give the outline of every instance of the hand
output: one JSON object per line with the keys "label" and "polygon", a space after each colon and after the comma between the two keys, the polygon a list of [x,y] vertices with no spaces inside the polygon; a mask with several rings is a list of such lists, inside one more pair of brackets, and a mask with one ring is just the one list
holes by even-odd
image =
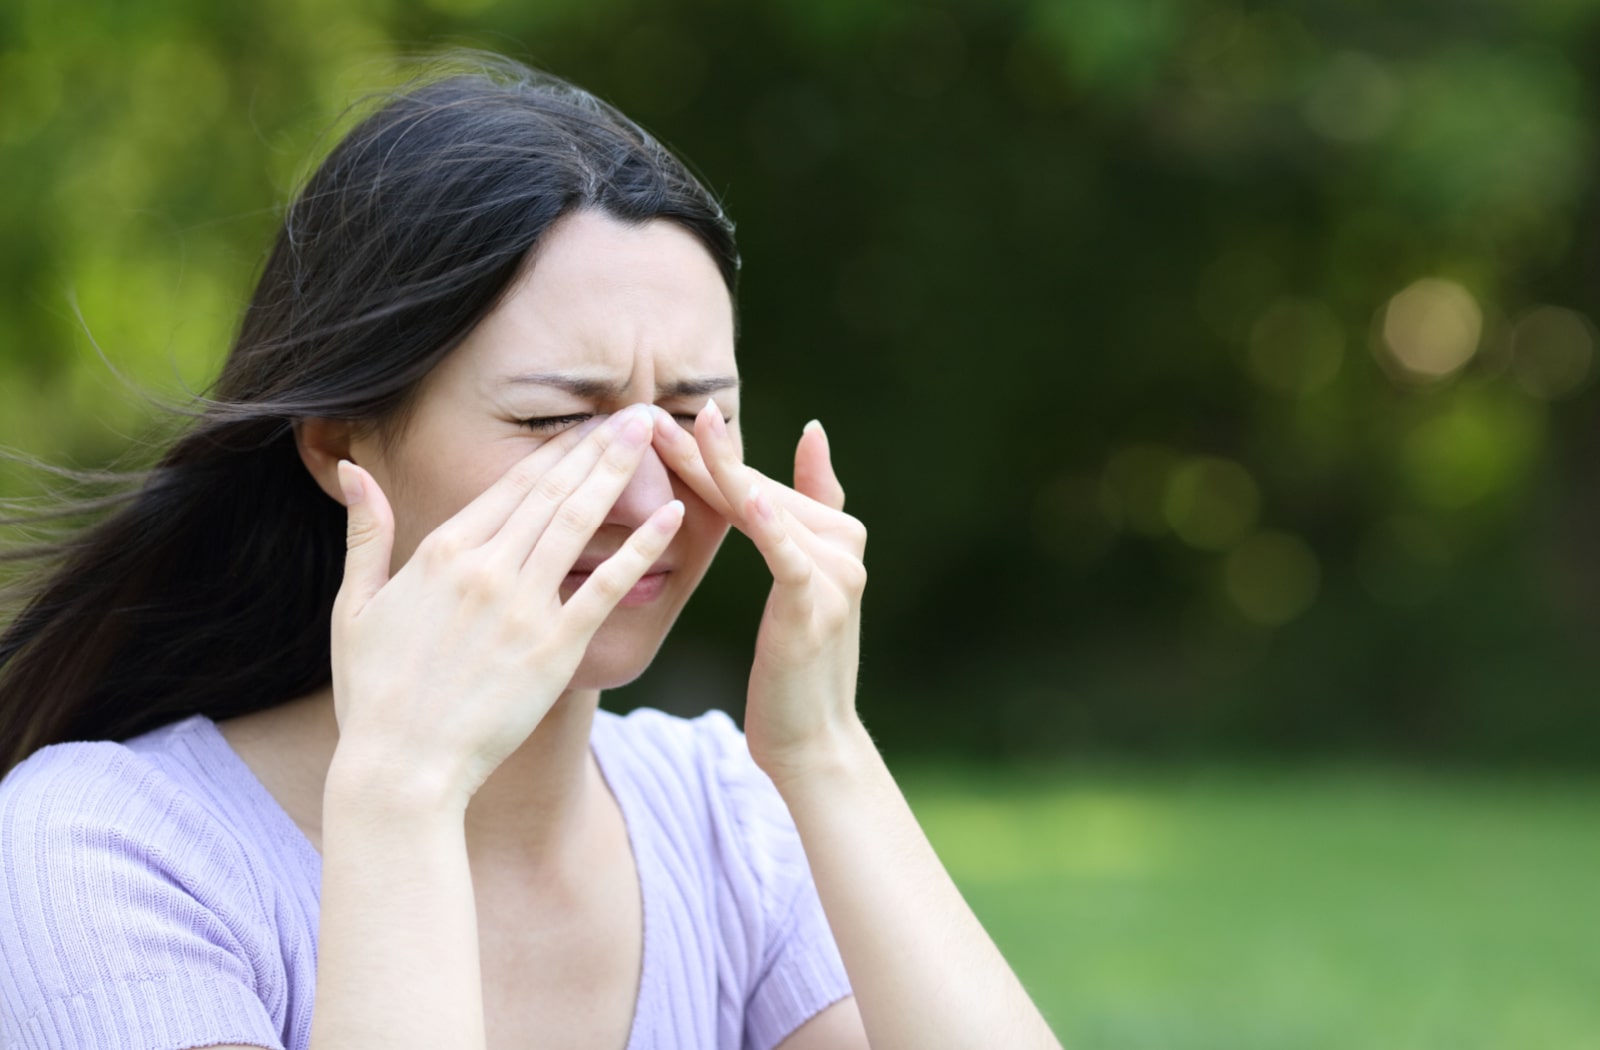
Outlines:
{"label": "hand", "polygon": [[370,473],[343,460],[338,468],[349,511],[349,543],[343,582],[334,605],[332,625],[333,691],[340,732],[339,753],[365,776],[394,777],[462,806],[496,767],[527,738],[567,687],[597,629],[621,599],[667,548],[683,519],[683,504],[675,499],[658,510],[563,603],[557,590],[639,466],[652,438],[653,414],[644,406],[635,406],[544,443],[423,540],[403,567],[389,578],[394,529],[392,509]]}
{"label": "hand", "polygon": [[861,599],[867,578],[863,560],[867,532],[861,522],[843,512],[845,494],[833,471],[826,437],[819,424],[806,429],[797,443],[793,489],[745,466],[715,403],[710,401],[696,418],[693,439],[660,410],[654,441],[666,464],[711,506],[755,543],[775,579],[758,633],[745,713],[745,734],[753,758],[776,782],[800,774],[859,724],[855,703]]}

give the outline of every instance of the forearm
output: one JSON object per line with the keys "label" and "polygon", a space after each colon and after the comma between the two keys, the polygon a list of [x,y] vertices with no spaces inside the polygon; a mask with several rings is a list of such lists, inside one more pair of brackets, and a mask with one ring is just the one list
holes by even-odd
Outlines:
{"label": "forearm", "polygon": [[1017,978],[960,894],[929,843],[872,741],[858,724],[823,758],[777,783],[799,830],[825,912],[844,961],[871,1046],[876,1050],[1009,1047],[1059,1050],[1060,1046]]}
{"label": "forearm", "polygon": [[475,905],[460,809],[418,790],[396,790],[369,777],[347,774],[336,767],[325,793],[322,836],[323,862],[316,996],[310,1045],[313,1050],[397,1050],[448,1047],[472,1050],[485,1046],[484,1023]]}

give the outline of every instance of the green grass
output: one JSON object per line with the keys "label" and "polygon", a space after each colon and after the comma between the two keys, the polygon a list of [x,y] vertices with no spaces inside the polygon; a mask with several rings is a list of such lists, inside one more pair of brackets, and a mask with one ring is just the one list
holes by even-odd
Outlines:
{"label": "green grass", "polygon": [[1314,1048],[1600,1049],[1600,781],[1424,775],[1379,771],[1108,772],[1050,776],[926,769],[899,776],[926,831],[974,908],[1067,1047],[1125,1050],[1310,1050]]}

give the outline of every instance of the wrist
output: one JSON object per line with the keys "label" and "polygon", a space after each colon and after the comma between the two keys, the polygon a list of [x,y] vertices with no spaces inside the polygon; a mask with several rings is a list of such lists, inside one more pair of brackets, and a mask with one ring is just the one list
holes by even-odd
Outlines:
{"label": "wrist", "polygon": [[881,763],[881,757],[865,726],[855,717],[809,739],[805,745],[788,749],[779,755],[763,757],[758,763],[784,797],[825,785],[846,784],[873,763]]}
{"label": "wrist", "polygon": [[463,818],[470,793],[459,789],[452,778],[437,770],[414,766],[400,768],[383,756],[342,744],[336,748],[324,786],[324,807],[391,820],[421,817]]}

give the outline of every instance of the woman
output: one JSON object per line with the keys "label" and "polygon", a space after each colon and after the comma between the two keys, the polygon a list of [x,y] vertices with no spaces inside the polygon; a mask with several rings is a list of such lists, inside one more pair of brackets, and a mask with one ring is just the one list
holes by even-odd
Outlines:
{"label": "woman", "polygon": [[[820,426],[800,435],[792,489],[742,464],[733,298],[738,261],[729,219],[685,167],[624,116],[574,87],[500,60],[486,69],[430,77],[393,96],[335,147],[290,208],[221,376],[193,426],[103,521],[63,546],[0,641],[0,737],[15,748],[1,789],[0,1042],[19,1047],[726,1047],[1055,1047],[1042,1019],[939,865],[856,715],[853,700],[865,530],[847,514]],[[731,525],[754,541],[774,577],[751,668],[744,737],[723,714],[684,721],[646,710],[621,718],[598,710],[599,691],[634,679],[650,661]]]}

